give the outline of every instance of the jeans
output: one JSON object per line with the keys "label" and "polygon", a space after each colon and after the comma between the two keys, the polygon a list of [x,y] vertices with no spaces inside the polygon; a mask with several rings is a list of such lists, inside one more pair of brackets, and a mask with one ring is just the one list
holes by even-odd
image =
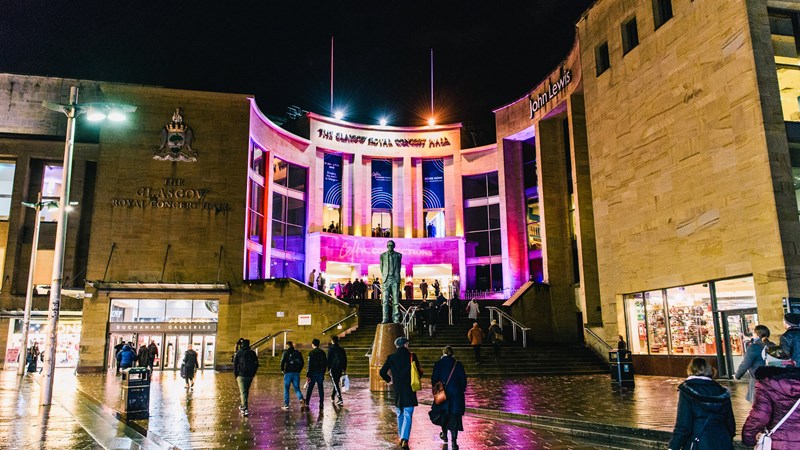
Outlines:
{"label": "jeans", "polygon": [[253,377],[248,377],[240,376],[236,378],[239,387],[241,404],[241,408],[246,410],[248,408],[249,390],[253,380]]}
{"label": "jeans", "polygon": [[338,400],[342,401],[341,388],[340,389],[341,384],[340,382],[342,375],[342,371],[340,370],[336,371],[331,369],[330,374],[333,384],[333,391],[331,395],[332,399],[338,395]]}
{"label": "jeans", "polygon": [[411,429],[413,412],[414,412],[414,407],[396,407],[398,428],[398,434],[401,440],[409,440],[410,433]]}
{"label": "jeans", "polygon": [[313,391],[315,383],[318,387],[320,402],[321,406],[324,402],[324,393],[323,389],[324,373],[318,374],[308,374],[309,382],[307,388],[306,397],[306,401],[310,404],[310,397]]}
{"label": "jeans", "polygon": [[481,345],[473,345],[474,354],[476,363],[479,363],[481,358]]}
{"label": "jeans", "polygon": [[299,384],[299,373],[297,372],[284,373],[284,405],[289,405],[289,391],[290,385],[292,385],[298,400],[302,401],[303,399]]}

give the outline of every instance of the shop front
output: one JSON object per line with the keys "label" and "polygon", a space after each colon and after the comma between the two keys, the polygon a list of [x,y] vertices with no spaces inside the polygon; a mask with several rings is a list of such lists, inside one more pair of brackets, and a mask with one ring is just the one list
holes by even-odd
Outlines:
{"label": "shop front", "polygon": [[133,342],[137,351],[142,346],[147,346],[154,342],[158,350],[154,363],[154,370],[179,370],[185,352],[190,346],[198,353],[199,369],[214,369],[219,301],[202,299],[124,299],[111,299],[109,322],[109,333],[107,341],[107,369],[116,367],[115,348],[118,344]]}
{"label": "shop front", "polygon": [[[58,320],[56,359],[56,367],[76,367],[78,363],[79,348],[82,322],[80,317],[70,316],[64,313]],[[20,360],[24,360],[26,354],[21,348],[23,323],[23,319],[19,317],[10,319],[7,344],[5,354],[5,370],[17,369]],[[31,317],[28,339],[28,348],[36,345],[43,352],[46,338],[47,316]]]}
{"label": "shop front", "polygon": [[706,357],[715,362],[720,377],[732,377],[744,355],[744,344],[758,324],[755,293],[752,275],[740,278],[712,281],[691,285],[633,293],[624,296],[628,346],[634,357],[638,373],[683,376],[690,360],[695,357]]}

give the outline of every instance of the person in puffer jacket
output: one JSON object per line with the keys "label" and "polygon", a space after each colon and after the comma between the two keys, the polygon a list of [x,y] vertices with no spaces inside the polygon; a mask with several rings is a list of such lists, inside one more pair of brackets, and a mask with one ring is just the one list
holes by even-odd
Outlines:
{"label": "person in puffer jacket", "polygon": [[[800,368],[789,366],[775,366],[780,362],[774,362],[768,356],[766,366],[758,368],[755,372],[756,386],[752,408],[742,428],[742,441],[745,445],[753,446],[757,443],[758,435],[772,429],[789,411],[800,398]],[[772,450],[797,449],[800,442],[800,407],[772,434]],[[780,348],[775,348],[767,351],[779,359],[788,359],[789,355],[785,353],[781,354]]]}
{"label": "person in puffer jacket", "polygon": [[736,428],[729,391],[711,379],[714,370],[707,361],[701,358],[694,358],[690,363],[687,369],[688,378],[678,387],[679,393],[677,416],[672,438],[669,444],[669,449],[674,450],[684,449],[703,450],[733,450],[732,438],[735,434]]}

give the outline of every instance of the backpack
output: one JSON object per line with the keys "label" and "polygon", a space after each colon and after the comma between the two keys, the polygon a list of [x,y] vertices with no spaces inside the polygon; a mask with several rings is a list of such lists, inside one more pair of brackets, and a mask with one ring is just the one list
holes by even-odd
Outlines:
{"label": "backpack", "polygon": [[292,350],[288,356],[285,369],[286,372],[300,372],[304,366],[304,362],[302,356],[298,350]]}
{"label": "backpack", "polygon": [[240,375],[251,376],[255,374],[257,370],[259,365],[258,358],[255,352],[250,349],[246,349],[248,350],[244,350],[239,361],[238,371]]}

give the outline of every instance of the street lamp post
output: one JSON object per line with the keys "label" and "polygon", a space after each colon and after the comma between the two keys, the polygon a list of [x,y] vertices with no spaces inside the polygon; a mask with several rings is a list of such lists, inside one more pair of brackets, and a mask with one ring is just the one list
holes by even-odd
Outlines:
{"label": "street lamp post", "polygon": [[34,285],[34,273],[35,269],[39,237],[39,232],[41,220],[40,215],[41,208],[49,208],[58,204],[53,201],[42,202],[42,194],[40,191],[36,203],[31,203],[21,202],[25,206],[34,209],[35,213],[35,219],[30,263],[24,314],[23,319],[22,336],[20,350],[20,361],[18,369],[18,374],[22,376],[25,372],[25,365],[27,353],[27,347],[30,324],[30,318],[32,306],[32,301]]}
{"label": "street lamp post", "polygon": [[62,104],[43,102],[43,106],[51,110],[63,113],[67,116],[67,127],[57,225],[51,286],[49,300],[48,317],[40,395],[40,405],[48,405],[52,404],[53,377],[54,373],[57,342],[57,327],[61,304],[61,295],[67,224],[67,210],[69,203],[75,128],[75,120],[79,115],[87,113],[89,120],[101,120],[107,117],[113,121],[125,120],[124,113],[136,111],[134,106],[106,103],[96,103],[78,104],[78,87],[72,86],[70,90],[70,99],[68,104]]}

